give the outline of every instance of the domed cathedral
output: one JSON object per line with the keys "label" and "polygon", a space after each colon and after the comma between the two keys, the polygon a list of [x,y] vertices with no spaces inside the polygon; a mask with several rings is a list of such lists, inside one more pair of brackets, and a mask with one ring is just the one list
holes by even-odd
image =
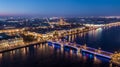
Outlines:
{"label": "domed cathedral", "polygon": [[65,22],[63,18],[60,18],[60,21],[57,23],[60,25],[69,25],[69,23]]}

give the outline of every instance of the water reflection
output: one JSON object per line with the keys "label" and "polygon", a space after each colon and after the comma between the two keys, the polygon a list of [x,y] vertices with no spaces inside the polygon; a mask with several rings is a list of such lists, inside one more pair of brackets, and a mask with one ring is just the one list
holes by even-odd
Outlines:
{"label": "water reflection", "polygon": [[[99,60],[96,59],[98,58],[90,59],[88,54],[87,53],[84,57],[81,53],[74,53],[71,49],[70,51],[66,51],[62,48],[58,49],[60,48],[51,47],[53,46],[48,46],[48,44],[44,43],[46,44],[38,44],[36,45],[23,48],[14,50],[12,51],[5,52],[0,54],[0,63],[1,63],[0,67],[16,67],[14,66],[20,67],[24,67],[24,65],[31,67],[34,67],[31,65],[36,65],[35,61],[36,63],[37,61],[38,66],[44,66],[45,64],[45,67],[47,63],[48,64],[47,66],[51,65],[52,63],[52,66],[61,64],[64,66],[68,65],[70,64],[71,66],[73,62],[74,63],[77,65],[82,66],[86,66],[86,64],[93,66],[94,66],[95,63],[96,65],[96,61],[97,62],[99,66]],[[90,64],[93,63],[92,65]],[[65,64],[62,64],[63,63]]]}
{"label": "water reflection", "polygon": [[[26,48],[17,49],[15,50],[2,53],[0,53],[0,67],[32,67],[36,66],[40,67],[41,65],[41,67],[48,66],[46,67],[55,66],[60,65],[62,67],[67,66],[71,67],[71,66],[75,67],[79,66],[80,67],[97,67],[95,66],[102,67],[108,67],[110,66],[109,61],[99,57],[91,55],[92,54],[82,53],[84,54],[80,53],[76,53],[71,50],[66,50],[62,48],[57,48],[54,46],[49,46],[48,44],[44,43],[42,44],[37,44],[33,46],[25,47]],[[88,47],[91,40],[93,43],[91,44],[95,43],[96,40],[98,44],[99,42],[97,41],[101,40],[101,39],[103,35],[103,31],[100,27],[100,29],[96,29],[98,30],[91,31],[87,33],[87,32],[74,35],[67,36],[66,39],[67,40],[72,42],[76,42],[80,44],[84,44],[87,43]],[[93,57],[95,58],[92,58]]]}
{"label": "water reflection", "polygon": [[[10,65],[15,65],[17,64],[13,64],[17,61],[14,60],[18,59],[16,60],[22,63],[23,62],[24,62],[23,65],[25,64],[30,67],[30,66],[32,67],[32,65],[36,65],[36,62],[38,67],[43,66],[41,67],[48,66],[46,67],[55,66],[57,67],[59,65],[62,67],[67,66],[71,67],[71,66],[75,67],[79,66],[80,67],[108,67],[110,66],[109,61],[109,60],[89,54],[85,53],[81,54],[83,53],[75,53],[71,50],[69,50],[61,48],[60,49],[55,47],[56,46],[48,46],[48,44],[44,43],[46,44],[40,44],[20,49],[12,51],[12,53],[13,54],[9,55],[9,52],[2,53],[2,57],[0,61],[1,61],[2,65],[5,65],[7,59],[8,60],[7,64]],[[80,44],[85,44],[86,42],[88,47],[89,46],[95,47],[102,46],[99,44],[103,44],[101,43],[102,41],[100,40],[106,41],[104,37],[107,36],[102,33],[107,32],[102,30],[104,29],[99,28],[99,29],[92,31],[91,31],[87,33],[87,32],[74,35],[66,36],[66,38],[65,38],[67,41],[76,42]],[[104,46],[104,48],[106,44],[105,44],[101,45]],[[13,62],[15,62],[11,64],[9,63]],[[14,59],[12,58],[17,57]],[[21,64],[16,63],[19,65]],[[6,55],[3,54],[7,53],[6,54]],[[29,66],[28,64],[29,62]],[[23,67],[22,65],[21,67]],[[5,59],[6,57],[6,60]],[[10,59],[11,58],[13,59]]]}
{"label": "water reflection", "polygon": [[[97,28],[99,29],[93,30],[88,32],[89,40],[91,41],[92,40],[95,41],[100,40],[102,33],[101,35],[102,31],[102,28]],[[91,38],[92,38],[93,39],[91,39]]]}
{"label": "water reflection", "polygon": [[113,52],[120,49],[119,47],[120,47],[119,43],[120,45],[120,27],[112,27],[110,28],[103,28],[105,29],[101,28],[97,29],[92,31],[81,33],[73,35],[67,36],[68,37],[63,39],[66,39],[68,41],[75,42],[82,45],[87,44],[87,46],[92,47],[98,49],[99,47],[103,50],[110,52]]}

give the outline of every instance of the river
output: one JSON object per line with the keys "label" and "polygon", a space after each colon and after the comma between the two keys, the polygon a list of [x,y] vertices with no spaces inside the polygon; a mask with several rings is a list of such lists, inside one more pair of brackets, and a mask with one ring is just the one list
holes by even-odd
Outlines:
{"label": "river", "polygon": [[[0,53],[0,67],[110,67],[110,64],[108,59],[103,58],[99,57],[95,57],[94,59],[89,57],[87,53],[84,57],[81,53],[78,54],[71,52],[66,51],[62,49],[52,48],[54,47],[49,46],[45,43],[42,44],[38,44],[31,46],[14,50],[2,53]],[[112,27],[110,28],[100,28],[96,30],[87,32],[86,33],[82,33],[74,35],[64,37],[69,41],[74,42],[75,42],[79,44],[87,44],[87,46],[95,48],[101,47],[101,49],[106,51],[113,52],[120,49],[120,27]]]}

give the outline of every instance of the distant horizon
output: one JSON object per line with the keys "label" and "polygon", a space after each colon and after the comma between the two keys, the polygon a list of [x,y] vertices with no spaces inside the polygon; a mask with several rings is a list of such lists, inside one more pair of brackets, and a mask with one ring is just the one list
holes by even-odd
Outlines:
{"label": "distant horizon", "polygon": [[0,0],[0,15],[5,16],[20,16],[18,15],[25,16],[116,16],[120,15],[120,0]]}
{"label": "distant horizon", "polygon": [[31,18],[38,17],[36,18],[42,17],[40,18],[45,17],[67,17],[65,18],[70,17],[119,17],[120,19],[120,15],[112,15],[100,16],[102,15],[98,16],[91,16],[93,15],[89,16],[80,16],[82,15],[76,16],[71,16],[73,15],[69,16],[53,16],[55,15],[49,16],[47,16],[43,15],[45,16],[41,15],[36,16],[34,15],[0,15],[0,17],[26,17]]}

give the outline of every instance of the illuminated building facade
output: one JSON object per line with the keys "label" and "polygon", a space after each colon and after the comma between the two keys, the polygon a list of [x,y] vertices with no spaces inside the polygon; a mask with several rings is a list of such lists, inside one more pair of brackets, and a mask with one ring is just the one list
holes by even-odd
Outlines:
{"label": "illuminated building facade", "polygon": [[57,23],[60,25],[69,25],[69,23],[65,22],[63,18],[60,18],[60,21]]}
{"label": "illuminated building facade", "polygon": [[9,36],[3,33],[0,33],[0,49],[6,47],[10,47],[24,44],[23,38],[16,36]]}
{"label": "illuminated building facade", "polygon": [[63,18],[60,18],[60,21],[56,22],[51,22],[48,24],[53,25],[71,25],[69,23],[65,22]]}

